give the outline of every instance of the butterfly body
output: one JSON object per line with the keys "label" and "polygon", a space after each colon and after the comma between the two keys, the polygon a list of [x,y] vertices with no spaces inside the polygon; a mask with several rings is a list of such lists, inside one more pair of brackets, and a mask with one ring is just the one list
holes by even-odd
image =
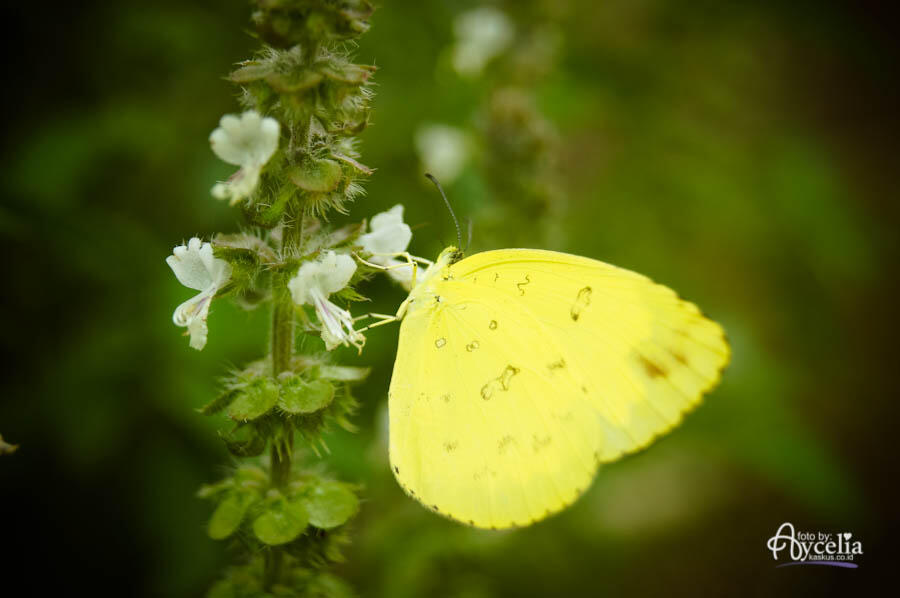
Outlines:
{"label": "butterfly body", "polygon": [[503,528],[533,523],[573,503],[589,486],[599,465],[643,447],[672,427],[715,385],[730,353],[721,328],[668,289],[640,275],[587,258],[546,251],[517,249],[483,252],[458,261],[458,251],[449,247],[422,275],[397,313],[403,320],[389,396],[391,466],[398,481],[409,494],[436,512],[479,528]]}

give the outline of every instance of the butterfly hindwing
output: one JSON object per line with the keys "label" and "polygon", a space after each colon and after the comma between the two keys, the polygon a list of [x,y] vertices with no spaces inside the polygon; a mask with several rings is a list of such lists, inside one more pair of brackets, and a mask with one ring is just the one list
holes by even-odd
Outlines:
{"label": "butterfly hindwing", "polygon": [[[592,407],[569,372],[554,367],[565,359],[557,342],[526,319],[517,322],[503,296],[495,293],[487,302],[469,302],[428,315],[415,311],[404,320],[399,351],[390,393],[391,457],[397,478],[410,494],[438,512],[478,527],[507,527],[536,521],[572,502],[591,481],[596,464],[594,453],[598,432]],[[492,325],[505,312],[504,329]]]}

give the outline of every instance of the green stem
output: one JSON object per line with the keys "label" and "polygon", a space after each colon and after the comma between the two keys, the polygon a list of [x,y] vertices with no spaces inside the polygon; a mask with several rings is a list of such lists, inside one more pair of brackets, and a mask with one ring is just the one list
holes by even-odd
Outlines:
{"label": "green stem", "polygon": [[290,369],[290,362],[293,354],[294,338],[294,307],[290,294],[283,285],[285,281],[277,278],[273,292],[275,299],[273,310],[271,336],[272,374],[275,378],[281,373]]}
{"label": "green stem", "polygon": [[281,489],[285,487],[289,481],[291,465],[291,456],[292,442],[282,446],[272,446],[271,451],[271,467],[270,478],[272,486]]}
{"label": "green stem", "polygon": [[272,586],[281,579],[283,560],[283,550],[278,547],[271,547],[265,554],[264,587],[266,591],[271,590]]}
{"label": "green stem", "polygon": [[[286,280],[277,276],[273,282],[273,293],[274,299],[272,319],[271,340],[272,376],[276,377],[283,372],[289,370],[294,347],[294,333],[295,309],[290,294],[286,288]],[[272,486],[279,489],[285,488],[289,481],[293,446],[292,437],[271,441],[270,481]],[[284,559],[282,548],[273,547],[265,553],[264,586],[268,590],[281,579]],[[292,435],[292,429],[285,425],[285,429]]]}

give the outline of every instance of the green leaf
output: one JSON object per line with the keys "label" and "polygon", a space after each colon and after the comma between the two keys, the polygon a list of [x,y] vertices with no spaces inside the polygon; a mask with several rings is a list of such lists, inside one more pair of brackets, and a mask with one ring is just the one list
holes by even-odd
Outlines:
{"label": "green leaf", "polygon": [[227,478],[214,484],[205,484],[201,486],[196,495],[198,498],[205,499],[211,498],[234,487],[234,480],[231,478]]}
{"label": "green leaf", "polygon": [[337,82],[357,86],[365,84],[375,71],[376,67],[372,65],[361,65],[348,63],[342,64],[325,64],[320,67],[320,72],[330,79]]}
{"label": "green leaf", "polygon": [[231,73],[228,77],[232,82],[243,84],[264,78],[272,74],[272,65],[261,63],[254,61],[246,61],[242,66]]}
{"label": "green leaf", "polygon": [[257,517],[253,524],[253,532],[259,540],[269,545],[280,545],[291,541],[301,534],[308,524],[309,516],[304,505],[298,501],[291,502],[279,501]]}
{"label": "green leaf", "polygon": [[218,505],[211,518],[208,527],[208,534],[212,539],[219,540],[227,538],[238,529],[249,507],[257,499],[254,495],[246,493],[231,493]]}
{"label": "green leaf", "polygon": [[306,90],[320,83],[323,79],[323,75],[312,70],[307,69],[290,75],[279,73],[274,73],[266,77],[266,81],[277,93],[294,93]]}
{"label": "green leaf", "polygon": [[227,414],[233,419],[239,421],[247,421],[255,419],[265,414],[275,405],[278,400],[280,387],[275,381],[268,378],[262,378],[255,381],[243,390],[231,404]]}
{"label": "green leaf", "polygon": [[306,507],[309,513],[309,523],[321,529],[330,529],[345,523],[358,512],[358,497],[346,485],[336,482],[324,482],[313,489],[306,498]]}
{"label": "green leaf", "polygon": [[352,157],[336,152],[332,152],[331,156],[351,166],[363,175],[370,175],[374,173],[375,170],[361,163]]}
{"label": "green leaf", "polygon": [[205,415],[212,415],[221,411],[228,407],[237,395],[237,389],[233,389],[225,392],[215,399],[202,407],[199,411]]}
{"label": "green leaf", "polygon": [[285,411],[292,414],[304,414],[316,412],[328,406],[334,398],[335,393],[334,386],[323,380],[317,380],[308,383],[296,376],[282,386],[281,396],[278,402],[278,406]]}
{"label": "green leaf", "polygon": [[229,263],[233,269],[245,272],[252,272],[259,268],[260,262],[259,252],[255,249],[244,247],[235,247],[222,244],[214,244],[214,255],[218,258],[223,259]]}
{"label": "green leaf", "polygon": [[266,435],[262,434],[253,426],[246,426],[246,432],[239,437],[236,433],[241,431],[239,430],[234,431],[223,437],[226,446],[231,454],[238,457],[250,457],[260,455],[265,449],[267,442]]}
{"label": "green leaf", "polygon": [[260,226],[271,228],[277,224],[281,219],[284,212],[285,208],[296,190],[290,184],[286,183],[279,188],[274,200],[270,202],[268,206],[262,205],[254,207],[248,202],[243,202],[245,205],[244,214],[254,223]]}
{"label": "green leaf", "polygon": [[328,192],[337,188],[342,178],[342,169],[336,161],[328,159],[306,159],[302,165],[289,170],[289,179],[301,189],[312,192]]}

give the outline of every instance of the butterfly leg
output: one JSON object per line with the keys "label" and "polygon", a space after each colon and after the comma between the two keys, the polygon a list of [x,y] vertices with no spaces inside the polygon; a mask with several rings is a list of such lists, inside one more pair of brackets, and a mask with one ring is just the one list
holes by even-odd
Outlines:
{"label": "butterfly leg", "polygon": [[394,315],[383,314],[371,312],[363,315],[358,316],[352,319],[354,323],[361,320],[368,318],[376,318],[381,320],[390,319],[395,319]]}
{"label": "butterfly leg", "polygon": [[369,313],[353,319],[354,323],[358,320],[364,319],[369,317],[377,319],[379,320],[356,331],[359,332],[363,332],[372,328],[392,323],[399,320],[397,316],[375,313]]}
{"label": "butterfly leg", "polygon": [[401,257],[405,259],[405,263],[397,264],[386,266],[370,262],[364,259],[357,254],[353,254],[360,262],[370,267],[384,271],[401,268],[412,267],[412,273],[411,286],[415,288],[417,277],[419,263],[430,267],[434,263],[424,258],[414,256],[407,252],[398,252],[396,253],[373,253],[372,256],[387,257]]}
{"label": "butterfly leg", "polygon": [[[432,261],[427,259],[412,255],[408,252],[398,252],[394,253],[373,253],[372,256],[385,257],[401,257],[406,260],[406,264],[418,263],[427,266],[433,265]],[[391,268],[390,267],[372,263],[364,259],[354,252],[354,256],[362,263],[374,268],[383,270]]]}

